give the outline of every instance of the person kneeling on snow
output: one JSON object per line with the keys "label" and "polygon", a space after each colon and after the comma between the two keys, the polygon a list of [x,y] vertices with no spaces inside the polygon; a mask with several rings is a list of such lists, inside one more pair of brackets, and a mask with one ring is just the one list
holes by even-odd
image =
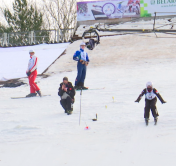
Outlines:
{"label": "person kneeling on snow", "polygon": [[59,91],[58,94],[61,98],[60,102],[65,111],[65,114],[66,112],[69,116],[71,114],[73,110],[73,106],[75,93],[75,89],[73,87],[71,82],[69,82],[67,77],[65,77],[64,76],[63,81],[60,85]]}
{"label": "person kneeling on snow", "polygon": [[165,103],[166,103],[158,92],[155,88],[153,88],[152,82],[147,82],[146,87],[146,89],[144,89],[135,102],[139,102],[144,94],[145,94],[145,101],[144,116],[146,122],[147,124],[150,116],[150,108],[152,112],[152,114],[154,118],[155,123],[157,123],[157,118],[159,115],[156,107],[157,97],[158,97],[162,104]]}

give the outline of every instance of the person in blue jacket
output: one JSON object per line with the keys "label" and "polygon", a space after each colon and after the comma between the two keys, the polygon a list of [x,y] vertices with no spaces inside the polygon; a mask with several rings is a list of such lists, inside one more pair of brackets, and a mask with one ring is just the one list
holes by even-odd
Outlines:
{"label": "person in blue jacket", "polygon": [[85,51],[85,47],[86,45],[83,41],[80,45],[80,50],[75,52],[74,57],[73,55],[73,60],[78,61],[77,65],[77,69],[78,71],[77,76],[75,82],[75,87],[73,87],[77,90],[81,89],[85,90],[88,89],[88,88],[84,86],[85,76],[86,78],[86,72],[87,66],[89,62],[89,58],[87,53]]}

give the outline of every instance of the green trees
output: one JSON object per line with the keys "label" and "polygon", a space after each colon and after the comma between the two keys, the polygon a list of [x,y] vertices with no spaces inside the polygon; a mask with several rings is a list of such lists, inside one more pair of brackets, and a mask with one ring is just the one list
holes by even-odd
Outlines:
{"label": "green trees", "polygon": [[5,28],[0,22],[0,33],[4,33],[5,32]]}
{"label": "green trees", "polygon": [[39,43],[48,42],[68,41],[72,36],[74,32],[76,25],[76,0],[42,0],[36,5],[33,0],[13,0],[12,6],[13,7],[9,9],[8,7],[4,8],[0,8],[4,16],[6,23],[0,21],[0,33],[7,33],[5,40],[0,38],[0,42],[3,41],[7,41],[8,44],[16,45],[20,45],[20,44],[24,45],[28,43],[31,44]]}
{"label": "green trees", "polygon": [[6,20],[8,24],[8,29],[12,32],[20,32],[36,30],[40,30],[42,29],[43,19],[43,15],[42,13],[37,11],[36,7],[30,6],[28,5],[27,0],[15,0],[15,2],[13,4],[13,11],[8,10],[10,9],[5,8],[4,11],[4,15]]}
{"label": "green trees", "polygon": [[[27,1],[28,0],[14,0],[14,2],[12,6],[12,10],[7,8],[1,9],[4,15],[4,17],[6,21],[6,26],[0,24],[0,33],[8,33],[8,43],[9,43],[13,45],[17,45],[30,43],[31,44],[37,42],[43,42],[43,40],[50,40],[48,39],[49,35],[48,32],[44,31],[45,32],[41,31],[44,25],[43,16],[42,12],[39,11],[35,5],[29,5]],[[35,37],[33,38],[30,31],[35,31]],[[31,39],[32,37],[33,39],[33,40]],[[35,40],[36,38],[37,40],[37,41]]]}

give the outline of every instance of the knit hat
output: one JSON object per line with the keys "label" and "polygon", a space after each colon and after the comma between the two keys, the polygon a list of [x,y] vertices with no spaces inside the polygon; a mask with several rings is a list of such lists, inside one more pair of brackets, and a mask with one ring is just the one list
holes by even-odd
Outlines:
{"label": "knit hat", "polygon": [[68,81],[68,79],[69,78],[65,77],[63,78],[63,82],[64,80]]}

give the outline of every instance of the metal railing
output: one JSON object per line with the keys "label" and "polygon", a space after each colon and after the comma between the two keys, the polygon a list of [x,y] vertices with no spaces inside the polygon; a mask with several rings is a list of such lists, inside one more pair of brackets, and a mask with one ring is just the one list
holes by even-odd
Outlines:
{"label": "metal railing", "polygon": [[[102,24],[98,23],[95,29],[96,29],[100,31],[109,32],[119,32],[119,34],[138,33],[153,33],[153,31],[158,38],[157,33],[162,33],[176,35],[176,12],[165,12],[169,14],[167,15],[161,16],[161,13],[165,13],[163,12],[154,12],[155,16],[151,17],[147,17],[135,18],[130,21],[125,21],[114,23],[116,22],[110,24],[106,23]],[[121,28],[113,28],[115,24],[116,25],[120,25],[124,24],[125,26]],[[131,28],[126,26],[128,25],[132,25],[138,27],[140,24],[140,28]],[[161,22],[161,19],[165,20],[165,22]],[[146,24],[145,22],[146,20]],[[148,21],[150,22],[147,22]]]}
{"label": "metal railing", "polygon": [[70,41],[73,36],[75,32],[76,28],[72,28],[68,29],[63,29],[45,30],[34,31],[24,32],[18,32],[4,33],[0,33],[0,46],[14,46],[29,45],[33,45],[43,43],[61,43]]}

